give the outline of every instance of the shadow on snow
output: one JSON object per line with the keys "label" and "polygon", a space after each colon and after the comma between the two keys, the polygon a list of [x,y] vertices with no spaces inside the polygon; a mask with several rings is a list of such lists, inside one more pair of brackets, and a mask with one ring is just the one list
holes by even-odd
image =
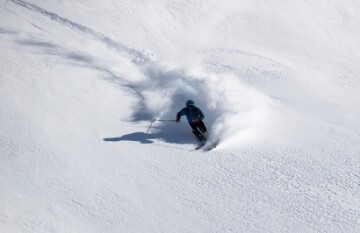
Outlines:
{"label": "shadow on snow", "polygon": [[111,137],[103,138],[103,141],[110,142],[130,141],[139,142],[143,144],[150,144],[159,141],[170,143],[181,144],[196,144],[197,140],[195,136],[191,133],[190,127],[183,127],[182,125],[178,125],[172,126],[163,124],[152,128],[154,129],[150,131],[156,131],[148,133],[142,132],[137,132],[131,133],[116,137]]}

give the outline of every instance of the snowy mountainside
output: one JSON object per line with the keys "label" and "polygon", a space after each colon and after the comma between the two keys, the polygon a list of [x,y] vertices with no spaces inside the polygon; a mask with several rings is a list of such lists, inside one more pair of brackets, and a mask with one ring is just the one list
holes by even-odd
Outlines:
{"label": "snowy mountainside", "polygon": [[[9,232],[358,232],[360,228],[360,176],[360,98],[359,65],[360,58],[359,3],[355,1],[260,1],[179,0],[141,1],[72,1],[2,0],[0,4],[0,35],[1,47],[0,66],[0,155],[0,231]],[[196,141],[184,118],[179,125],[172,122],[156,122],[149,128],[152,119],[173,119],[187,99],[193,99],[206,115],[205,122],[210,131],[210,139],[204,148],[213,150],[194,151]]]}

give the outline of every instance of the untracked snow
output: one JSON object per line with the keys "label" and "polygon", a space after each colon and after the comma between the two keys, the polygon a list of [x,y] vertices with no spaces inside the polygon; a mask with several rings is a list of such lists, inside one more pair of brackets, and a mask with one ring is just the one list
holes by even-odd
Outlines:
{"label": "untracked snow", "polygon": [[[40,233],[45,232],[352,232],[360,232],[360,17],[360,3],[355,0],[306,1],[222,0],[94,1],[0,0],[0,232]],[[202,150],[194,150],[199,145],[184,117],[181,122],[152,120],[173,120],[189,98],[204,112],[210,137]]]}

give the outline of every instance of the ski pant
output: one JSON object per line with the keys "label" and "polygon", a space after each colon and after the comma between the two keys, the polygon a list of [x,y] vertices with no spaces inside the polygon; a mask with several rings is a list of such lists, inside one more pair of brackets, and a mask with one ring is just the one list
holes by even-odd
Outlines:
{"label": "ski pant", "polygon": [[194,131],[192,131],[195,135],[200,141],[204,141],[206,140],[205,135],[205,134],[207,130],[204,123],[202,122],[204,121],[199,121],[201,122],[198,122],[190,124],[190,125],[193,130]]}

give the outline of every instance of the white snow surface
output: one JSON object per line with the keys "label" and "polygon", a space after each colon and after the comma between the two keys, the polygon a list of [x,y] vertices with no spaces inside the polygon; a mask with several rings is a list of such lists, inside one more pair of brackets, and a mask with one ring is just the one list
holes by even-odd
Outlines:
{"label": "white snow surface", "polygon": [[[313,232],[360,232],[360,2],[356,0],[276,0],[272,1],[258,0],[100,0],[0,0],[0,232],[28,233],[59,232]],[[205,121],[210,133],[208,142],[203,149],[195,151],[197,141],[183,116],[181,123],[156,121],[149,127],[152,119],[172,120],[189,98],[205,113]]]}

